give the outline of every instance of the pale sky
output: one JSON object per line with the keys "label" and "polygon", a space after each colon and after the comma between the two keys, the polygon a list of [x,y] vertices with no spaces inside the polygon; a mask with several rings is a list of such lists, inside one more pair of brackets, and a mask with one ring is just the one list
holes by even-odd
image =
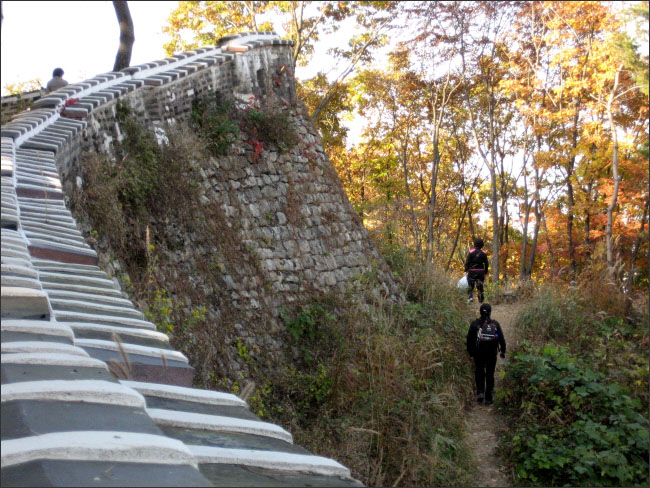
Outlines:
{"label": "pale sky", "polygon": [[[112,70],[119,43],[119,28],[112,1],[2,1],[4,19],[2,25],[1,54],[1,82],[2,94],[6,96],[5,85],[40,78],[43,87],[51,77],[53,69],[60,66],[65,72],[64,78],[72,84]],[[135,39],[131,61],[132,66],[160,59],[166,56],[162,46],[169,39],[161,33],[170,13],[177,7],[178,1],[130,1],[129,5],[135,32]],[[300,78],[314,76],[319,69],[327,71],[336,69],[332,60],[332,65],[323,66],[323,60],[331,60],[324,51],[341,40],[335,36],[331,36],[317,47],[319,63],[314,63],[308,67],[298,67],[296,75]]]}
{"label": "pale sky", "polygon": [[[1,86],[4,91],[5,84],[39,78],[45,85],[50,78],[54,68],[61,67],[65,73],[64,78],[72,84],[112,70],[119,43],[119,28],[114,9],[111,1],[2,1],[3,17],[1,39]],[[166,39],[161,30],[171,12],[177,5],[177,1],[128,1],[136,36],[130,65],[140,64],[165,57],[163,46]]]}

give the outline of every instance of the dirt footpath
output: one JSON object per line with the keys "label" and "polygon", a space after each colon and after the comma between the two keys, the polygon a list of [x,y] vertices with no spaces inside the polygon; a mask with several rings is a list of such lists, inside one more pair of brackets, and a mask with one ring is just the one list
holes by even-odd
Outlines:
{"label": "dirt footpath", "polygon": [[[498,443],[498,430],[502,422],[493,405],[487,406],[475,403],[468,413],[466,428],[468,444],[474,453],[474,461],[478,474],[475,486],[486,487],[501,487],[512,486],[512,482],[496,453],[496,447]],[[517,314],[522,305],[518,303],[493,305],[491,316],[501,324],[507,347],[506,359],[502,359],[499,355],[495,375],[495,390],[499,390],[500,382],[499,373],[508,359],[510,352],[516,349],[517,340],[515,334],[513,324]],[[478,306],[476,312],[478,318]]]}

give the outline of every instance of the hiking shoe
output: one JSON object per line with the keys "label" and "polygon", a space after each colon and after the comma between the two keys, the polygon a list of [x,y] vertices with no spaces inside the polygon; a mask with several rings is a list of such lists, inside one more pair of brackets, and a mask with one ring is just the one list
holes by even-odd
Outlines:
{"label": "hiking shoe", "polygon": [[483,403],[484,401],[484,393],[483,395],[482,393],[477,395],[477,402],[479,403]]}
{"label": "hiking shoe", "polygon": [[468,298],[467,304],[468,303],[472,303],[474,301],[473,298]]}
{"label": "hiking shoe", "polygon": [[485,405],[489,405],[493,404],[493,400],[489,399],[485,399],[484,403]]}

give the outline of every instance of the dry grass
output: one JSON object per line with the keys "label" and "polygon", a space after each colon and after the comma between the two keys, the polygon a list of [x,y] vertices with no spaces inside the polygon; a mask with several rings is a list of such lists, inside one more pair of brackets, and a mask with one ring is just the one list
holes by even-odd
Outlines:
{"label": "dry grass", "polygon": [[[315,338],[309,347],[310,362],[294,362],[295,367],[275,377],[272,395],[266,399],[273,419],[282,422],[294,432],[297,441],[316,453],[335,458],[351,468],[355,476],[369,486],[434,486],[465,485],[471,483],[471,465],[467,447],[464,443],[464,410],[471,387],[471,371],[465,359],[464,340],[467,324],[461,299],[449,283],[449,279],[432,268],[424,271],[409,270],[410,278],[422,301],[400,304],[379,299],[370,285],[358,285],[353,294],[323,298],[317,303],[333,315],[316,314]],[[311,307],[302,308],[302,314],[315,310]],[[302,346],[298,340],[293,345]]]}

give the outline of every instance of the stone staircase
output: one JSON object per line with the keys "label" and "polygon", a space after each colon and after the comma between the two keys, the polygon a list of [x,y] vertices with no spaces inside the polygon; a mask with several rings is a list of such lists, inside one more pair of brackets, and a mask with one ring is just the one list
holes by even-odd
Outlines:
{"label": "stone staircase", "polygon": [[151,63],[101,75],[50,94],[32,104],[32,110],[20,114],[2,128],[2,305],[1,486],[361,486],[344,466],[330,459],[314,455],[293,443],[292,435],[281,427],[262,421],[249,411],[246,402],[231,394],[191,388],[193,369],[184,355],[170,347],[168,337],[157,331],[121,290],[118,283],[99,268],[96,252],[86,244],[66,206],[59,174],[65,159],[87,127],[86,116],[98,107],[144,86],[162,86],[254,49],[288,45],[272,33],[250,33],[224,38],[217,47],[199,49]]}

